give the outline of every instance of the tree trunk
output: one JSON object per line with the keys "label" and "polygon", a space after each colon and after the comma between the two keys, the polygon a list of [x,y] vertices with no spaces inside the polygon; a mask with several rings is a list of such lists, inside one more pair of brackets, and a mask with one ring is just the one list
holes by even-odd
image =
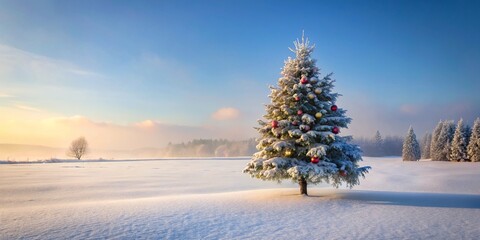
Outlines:
{"label": "tree trunk", "polygon": [[300,190],[300,194],[308,196],[307,189],[307,183],[304,177],[301,177],[299,180]]}

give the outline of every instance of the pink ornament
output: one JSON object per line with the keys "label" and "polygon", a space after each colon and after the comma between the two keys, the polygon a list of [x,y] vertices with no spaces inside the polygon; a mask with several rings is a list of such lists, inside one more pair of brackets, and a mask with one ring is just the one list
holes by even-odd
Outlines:
{"label": "pink ornament", "polygon": [[271,126],[274,128],[277,128],[278,126],[278,121],[274,120],[271,122]]}
{"label": "pink ornament", "polygon": [[302,110],[298,110],[297,113],[297,115],[302,115],[303,113],[303,111]]}
{"label": "pink ornament", "polygon": [[300,101],[300,97],[299,96],[295,96],[294,100],[296,101]]}
{"label": "pink ornament", "polygon": [[292,122],[292,125],[297,126],[298,124],[298,120],[297,122],[296,120]]}
{"label": "pink ornament", "polygon": [[332,133],[337,134],[339,133],[339,128],[335,126],[334,128],[333,126]]}

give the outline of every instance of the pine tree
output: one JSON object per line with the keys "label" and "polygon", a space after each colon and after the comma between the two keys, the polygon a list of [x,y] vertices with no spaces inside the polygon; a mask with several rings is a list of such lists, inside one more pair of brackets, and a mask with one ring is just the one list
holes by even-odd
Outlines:
{"label": "pine tree", "polygon": [[471,133],[468,146],[467,147],[467,151],[468,159],[473,162],[480,162],[480,118],[477,118],[474,123]]}
{"label": "pine tree", "polygon": [[443,152],[442,146],[438,141],[439,136],[441,131],[443,127],[444,122],[441,119],[435,128],[432,135],[432,138],[430,150],[430,156],[433,161],[437,161],[440,157],[442,150]]}
{"label": "pine tree", "polygon": [[374,136],[374,140],[373,138],[374,144],[374,152],[375,156],[384,156],[383,146],[384,144],[384,140],[383,140],[381,135],[379,131],[377,130]]}
{"label": "pine tree", "polygon": [[465,126],[465,134],[466,144],[468,147],[469,142],[472,132],[472,128],[467,124]]}
{"label": "pine tree", "polygon": [[451,144],[455,130],[455,126],[454,121],[444,121],[442,127],[442,129],[437,140],[438,152],[436,155],[436,159],[434,160],[441,161],[449,161],[450,150]]}
{"label": "pine tree", "polygon": [[430,149],[432,138],[432,134],[426,132],[423,138],[422,137],[421,154],[421,158],[424,159],[429,159],[430,157]]}
{"label": "pine tree", "polygon": [[457,124],[453,139],[451,143],[451,146],[449,156],[449,160],[459,162],[457,161],[462,161],[462,162],[467,160],[467,150],[466,131],[465,127],[463,123],[463,119],[460,119]]}
{"label": "pine tree", "polygon": [[339,128],[345,128],[352,120],[345,116],[346,110],[339,108],[335,105],[339,93],[333,93],[334,82],[331,78],[332,74],[320,77],[319,69],[315,66],[316,60],[311,58],[311,54],[315,47],[302,37],[301,41],[294,41],[295,49],[289,49],[294,52],[296,57],[287,59],[277,86],[271,86],[270,103],[266,107],[265,120],[259,120],[259,126],[257,130],[261,136],[257,139],[258,143],[257,147],[258,151],[243,171],[253,177],[265,180],[280,181],[287,178],[300,184],[300,193],[307,196],[307,184],[330,183],[336,187],[344,183],[350,187],[359,184],[359,176],[364,177],[370,167],[359,167],[358,163],[362,160],[360,147],[349,143],[351,136],[338,136]]}
{"label": "pine tree", "polygon": [[410,127],[405,138],[403,145],[402,155],[403,161],[418,161],[420,158],[420,147],[416,138],[416,136],[412,127],[410,125]]}

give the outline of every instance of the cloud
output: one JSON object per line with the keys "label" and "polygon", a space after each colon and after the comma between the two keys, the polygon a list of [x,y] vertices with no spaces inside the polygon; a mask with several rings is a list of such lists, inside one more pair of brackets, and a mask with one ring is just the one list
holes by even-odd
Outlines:
{"label": "cloud", "polygon": [[400,112],[405,114],[412,115],[418,114],[420,109],[418,105],[406,104],[404,104],[400,106]]}
{"label": "cloud", "polygon": [[41,112],[41,110],[37,108],[21,104],[14,104],[13,106],[18,109],[24,110],[37,112]]}
{"label": "cloud", "polygon": [[62,82],[76,80],[79,78],[90,77],[94,76],[99,77],[102,75],[82,68],[74,64],[67,61],[55,59],[40,55],[2,44],[0,44],[0,81],[13,81],[46,82]]}
{"label": "cloud", "polygon": [[134,126],[136,126],[143,129],[148,129],[153,128],[159,125],[160,123],[156,121],[150,120],[145,120],[134,124]]}
{"label": "cloud", "polygon": [[15,96],[8,94],[4,93],[0,93],[0,98],[12,98]]}
{"label": "cloud", "polygon": [[216,120],[222,121],[225,120],[230,120],[238,118],[240,114],[240,112],[238,109],[231,107],[224,107],[226,108],[221,108],[214,112],[211,117]]}

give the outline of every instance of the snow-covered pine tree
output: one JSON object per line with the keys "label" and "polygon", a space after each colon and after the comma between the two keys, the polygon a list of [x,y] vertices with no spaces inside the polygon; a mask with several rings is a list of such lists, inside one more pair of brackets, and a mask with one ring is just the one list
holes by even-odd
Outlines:
{"label": "snow-covered pine tree", "polygon": [[426,132],[422,139],[421,150],[421,158],[424,159],[429,159],[430,157],[430,149],[432,137],[432,134]]}
{"label": "snow-covered pine tree", "polygon": [[350,143],[351,136],[338,136],[340,128],[345,128],[352,120],[345,116],[346,110],[339,108],[335,105],[339,93],[333,93],[334,82],[331,78],[332,74],[320,77],[319,69],[315,66],[316,60],[310,57],[314,48],[302,35],[302,40],[294,41],[295,49],[289,49],[294,52],[296,57],[287,59],[281,73],[277,86],[271,86],[270,103],[266,107],[265,120],[258,120],[260,126],[256,128],[260,135],[257,146],[258,152],[254,154],[244,171],[253,177],[265,180],[279,181],[289,179],[299,183],[301,194],[307,195],[307,183],[316,184],[323,182],[329,183],[336,187],[344,183],[350,187],[359,184],[359,176],[364,177],[370,167],[359,167],[358,163],[362,160],[360,147]]}
{"label": "snow-covered pine tree", "polygon": [[467,148],[466,131],[465,127],[463,123],[463,119],[460,119],[457,124],[453,139],[451,143],[449,158],[450,161],[455,161],[457,162],[462,161],[462,162],[467,160]]}
{"label": "snow-covered pine tree", "polygon": [[469,142],[472,132],[472,128],[467,124],[465,126],[465,134],[466,144],[468,147]]}
{"label": "snow-covered pine tree", "polygon": [[431,145],[430,150],[430,156],[433,161],[437,161],[440,157],[443,150],[442,148],[442,144],[439,143],[438,140],[439,137],[443,127],[444,122],[441,119],[438,124],[436,126],[433,132],[432,137]]}
{"label": "snow-covered pine tree", "polygon": [[450,121],[444,121],[443,124],[442,129],[439,136],[437,140],[437,143],[439,147],[439,153],[437,154],[437,158],[434,160],[441,161],[449,161],[449,157],[451,144],[455,130],[455,126],[454,121],[448,120]]}
{"label": "snow-covered pine tree", "polygon": [[402,151],[402,155],[403,161],[417,161],[420,159],[421,155],[420,151],[420,147],[413,129],[411,125],[404,140]]}
{"label": "snow-covered pine tree", "polygon": [[469,141],[469,143],[467,147],[467,151],[468,159],[473,162],[480,162],[480,118],[477,118],[474,123]]}

